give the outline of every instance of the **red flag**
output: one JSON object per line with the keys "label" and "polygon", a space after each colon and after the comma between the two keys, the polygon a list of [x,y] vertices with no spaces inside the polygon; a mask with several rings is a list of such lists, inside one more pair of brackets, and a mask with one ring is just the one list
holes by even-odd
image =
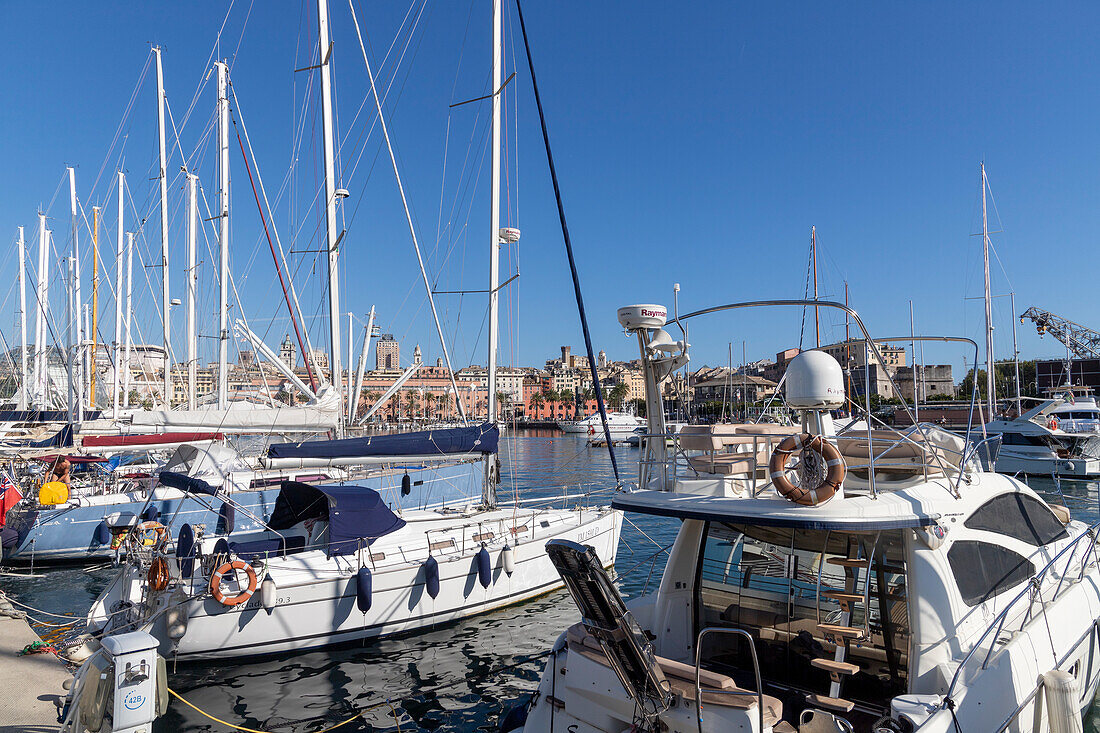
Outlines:
{"label": "red flag", "polygon": [[0,476],[0,527],[4,527],[7,511],[24,498],[19,489],[6,472]]}

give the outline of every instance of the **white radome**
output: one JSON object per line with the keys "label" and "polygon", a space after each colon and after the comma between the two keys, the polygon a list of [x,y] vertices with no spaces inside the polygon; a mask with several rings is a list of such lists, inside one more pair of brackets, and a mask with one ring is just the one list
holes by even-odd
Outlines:
{"label": "white radome", "polygon": [[633,331],[645,329],[661,328],[667,323],[667,309],[664,305],[648,304],[639,304],[618,308],[617,315],[620,324],[628,331]]}
{"label": "white radome", "polygon": [[832,409],[842,407],[845,401],[843,372],[839,364],[833,357],[822,351],[814,350],[800,353],[791,360],[786,372],[786,400],[789,406],[798,409]]}

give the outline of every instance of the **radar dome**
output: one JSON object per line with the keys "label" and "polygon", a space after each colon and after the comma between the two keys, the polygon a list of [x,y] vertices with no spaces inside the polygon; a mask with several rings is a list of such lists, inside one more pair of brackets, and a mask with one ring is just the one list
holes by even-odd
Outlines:
{"label": "radar dome", "polygon": [[663,305],[647,304],[641,304],[622,307],[618,309],[617,314],[620,324],[628,331],[632,331],[644,329],[660,328],[664,326],[667,320],[667,310]]}
{"label": "radar dome", "polygon": [[843,407],[845,399],[843,373],[839,364],[833,357],[822,351],[813,350],[802,352],[793,358],[787,368],[785,379],[787,404],[796,409],[831,409]]}

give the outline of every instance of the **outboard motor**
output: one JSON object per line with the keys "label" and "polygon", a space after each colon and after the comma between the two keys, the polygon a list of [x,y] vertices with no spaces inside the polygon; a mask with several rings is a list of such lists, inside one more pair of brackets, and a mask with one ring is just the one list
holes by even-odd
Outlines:
{"label": "outboard motor", "polygon": [[84,663],[76,674],[62,714],[61,733],[151,733],[153,721],[167,710],[168,698],[165,662],[157,653],[158,640],[144,632],[130,632],[106,637],[101,640],[101,649]]}

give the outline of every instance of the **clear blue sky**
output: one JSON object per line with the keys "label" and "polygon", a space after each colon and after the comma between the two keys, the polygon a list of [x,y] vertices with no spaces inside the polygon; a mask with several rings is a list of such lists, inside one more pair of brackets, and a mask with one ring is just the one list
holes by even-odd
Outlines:
{"label": "clear blue sky", "polygon": [[[993,195],[994,293],[1016,292],[1017,313],[1034,304],[1100,329],[1096,289],[1100,147],[1096,141],[1098,70],[1094,34],[1100,9],[1096,4],[972,3],[889,4],[593,3],[528,3],[527,18],[596,347],[619,359],[635,355],[615,323],[615,307],[632,302],[670,302],[672,283],[680,282],[682,309],[742,299],[802,296],[811,225],[818,227],[821,295],[842,300],[845,281],[874,335],[909,333],[908,300],[914,300],[918,331],[981,338],[981,271],[978,161],[985,159]],[[146,262],[159,247],[156,202],[154,88],[150,71],[124,124],[126,138],[104,159],[153,42],[164,46],[166,86],[177,125],[197,91],[229,3],[61,3],[0,5],[0,20],[11,32],[3,50],[5,112],[0,117],[0,217],[9,243],[20,224],[34,243],[35,211],[49,205],[68,165],[77,165],[78,195],[85,206],[106,200],[122,153],[136,208],[149,217],[139,249]],[[408,3],[355,3],[377,67],[394,37],[399,39],[380,76],[397,80],[385,105],[422,244],[441,289],[484,288],[488,222],[485,102],[448,110],[448,104],[488,92],[489,2],[412,5],[416,27],[409,41]],[[351,192],[345,213],[342,310],[362,315],[375,303],[381,324],[402,339],[406,356],[418,340],[431,360],[439,353],[389,163],[373,124],[365,76],[347,2],[331,2],[344,184]],[[225,26],[219,56],[233,56],[232,78],[270,195],[280,189],[294,153],[295,120],[307,116],[295,173],[274,215],[285,247],[317,249],[319,163],[316,91],[303,71],[315,44],[313,2],[236,2]],[[520,273],[504,305],[503,363],[540,364],[564,343],[583,348],[513,5],[507,7],[508,65],[519,72],[505,94],[510,132],[504,221],[521,226]],[[246,315],[273,345],[288,328],[248,181],[234,136],[232,260]],[[746,341],[750,360],[798,343],[801,313],[759,311],[701,323],[692,330],[693,364],[724,362],[728,341]],[[484,363],[483,296],[439,296],[458,363]],[[295,278],[315,343],[326,338],[316,318],[325,295],[315,254],[294,254]],[[159,342],[158,317],[145,275],[159,294],[156,269],[135,268],[135,314],[143,341]],[[183,228],[181,180],[175,180],[171,193],[172,296],[182,298]],[[213,114],[214,86],[206,84],[180,137],[187,154],[198,149]],[[1,329],[12,343],[15,257],[12,246],[0,262],[9,285],[0,289]],[[1060,345],[1021,326],[1022,355],[1061,356]],[[1011,355],[1011,313],[1006,298],[996,300],[998,354]],[[213,334],[213,284],[207,255],[202,276],[202,333]],[[63,189],[49,209],[58,245],[68,242],[67,194]],[[194,159],[212,207],[217,183],[208,143]],[[824,341],[843,338],[843,319],[823,314]],[[961,363],[962,353],[929,349],[928,360]],[[105,297],[100,331],[111,334],[113,303]],[[175,332],[182,336],[182,308],[172,316]],[[112,202],[104,237],[114,236]]]}

